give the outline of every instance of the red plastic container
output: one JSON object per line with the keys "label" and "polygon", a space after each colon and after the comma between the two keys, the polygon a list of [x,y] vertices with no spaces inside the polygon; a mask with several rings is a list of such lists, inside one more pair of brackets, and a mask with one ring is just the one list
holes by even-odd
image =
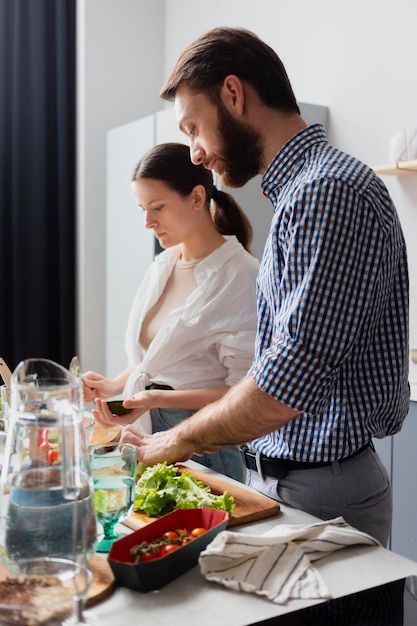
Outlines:
{"label": "red plastic container", "polygon": [[[108,560],[118,585],[143,592],[159,589],[198,564],[199,555],[214,538],[218,533],[226,528],[229,517],[227,512],[208,508],[184,509],[174,511],[150,523],[144,527],[114,542],[110,550]],[[207,532],[197,537],[166,556],[150,561],[135,564],[134,559],[130,553],[131,548],[145,540],[149,541],[162,536],[164,532],[185,528],[190,531],[198,526],[206,528]]]}

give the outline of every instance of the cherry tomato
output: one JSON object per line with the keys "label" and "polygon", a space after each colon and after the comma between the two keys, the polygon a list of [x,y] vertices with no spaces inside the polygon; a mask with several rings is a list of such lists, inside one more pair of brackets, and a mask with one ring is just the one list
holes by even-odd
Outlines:
{"label": "cherry tomato", "polygon": [[167,539],[178,539],[178,533],[173,531],[168,531],[164,533],[163,537]]}
{"label": "cherry tomato", "polygon": [[41,429],[38,433],[37,442],[38,448],[43,451],[47,451],[50,449],[49,438],[49,430],[47,429]]}
{"label": "cherry tomato", "polygon": [[51,446],[50,447],[49,441],[44,439],[38,446],[40,450],[45,452],[49,450],[50,450]]}
{"label": "cherry tomato", "polygon": [[47,456],[47,461],[49,465],[57,464],[60,460],[60,455],[59,450],[55,449],[50,449]]}
{"label": "cherry tomato", "polygon": [[159,557],[162,557],[167,555],[178,549],[180,546],[177,544],[167,544],[163,546],[162,546],[159,552]]}
{"label": "cherry tomato", "polygon": [[201,536],[203,534],[207,532],[207,529],[201,527],[197,527],[191,531],[191,535],[192,535],[195,537]]}
{"label": "cherry tomato", "polygon": [[154,560],[159,557],[159,554],[155,554],[151,552],[148,552],[140,556],[140,563],[147,562]]}
{"label": "cherry tomato", "polygon": [[181,545],[184,545],[188,543],[195,538],[193,535],[189,534],[186,535],[182,537]]}

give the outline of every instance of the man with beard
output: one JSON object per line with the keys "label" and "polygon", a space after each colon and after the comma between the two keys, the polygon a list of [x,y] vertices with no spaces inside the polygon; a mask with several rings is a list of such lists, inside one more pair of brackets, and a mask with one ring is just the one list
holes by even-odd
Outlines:
{"label": "man with beard", "polygon": [[[373,536],[386,546],[391,527],[392,500],[388,474],[373,446],[372,437],[381,438],[399,432],[409,407],[408,362],[408,277],[406,247],[398,216],[385,186],[367,165],[329,145],[322,125],[305,125],[287,75],[278,55],[255,35],[243,29],[217,28],[201,36],[183,51],[161,91],[161,97],[174,102],[179,128],[189,137],[192,160],[217,173],[225,186],[240,187],[256,174],[262,173],[262,189],[273,205],[274,213],[258,277],[258,328],[253,365],[247,376],[218,402],[208,405],[175,429],[147,437],[128,428],[123,439],[138,445],[138,458],[145,463],[173,462],[235,444],[242,444],[248,484],[270,497],[326,520],[341,515],[349,524]],[[126,406],[135,407],[135,400],[128,400]]]}

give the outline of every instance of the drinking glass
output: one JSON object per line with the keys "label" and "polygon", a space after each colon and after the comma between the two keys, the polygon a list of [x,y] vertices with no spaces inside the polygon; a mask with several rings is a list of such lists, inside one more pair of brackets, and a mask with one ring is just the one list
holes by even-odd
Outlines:
{"label": "drinking glass", "polygon": [[108,552],[113,542],[124,535],[115,531],[116,524],[126,518],[132,509],[134,500],[136,469],[136,449],[133,445],[115,442],[100,444],[93,447],[90,453],[90,465],[94,488],[94,501],[97,521],[102,525],[103,532],[98,538],[97,552]]}
{"label": "drinking glass", "polygon": [[4,384],[0,386],[0,401],[1,405],[0,418],[0,431],[4,432],[7,431],[7,427],[9,422],[10,402],[10,389]]}
{"label": "drinking glass", "polygon": [[69,626],[82,623],[82,614],[79,610],[80,598],[86,594],[91,580],[91,576],[86,567],[70,560],[50,558],[39,558],[35,559],[19,559],[8,563],[7,568],[3,568],[3,580],[6,574],[9,580],[0,582],[1,595],[0,602],[0,624],[17,624],[21,626],[48,625],[56,625],[64,623]]}
{"label": "drinking glass", "polygon": [[93,436],[95,424],[95,419],[92,413],[88,411],[84,411],[82,421],[83,431],[85,436],[87,449],[89,447]]}
{"label": "drinking glass", "polygon": [[0,472],[3,465],[5,448],[6,436],[9,420],[9,415],[10,389],[4,384],[0,386]]}
{"label": "drinking glass", "polygon": [[83,412],[82,383],[60,365],[46,359],[29,359],[19,364],[12,375],[10,417],[6,438],[0,484],[0,545],[5,547],[5,558],[13,561],[28,558],[54,557],[73,560],[85,565],[94,552],[97,535],[91,474],[89,468],[89,461],[82,423]]}

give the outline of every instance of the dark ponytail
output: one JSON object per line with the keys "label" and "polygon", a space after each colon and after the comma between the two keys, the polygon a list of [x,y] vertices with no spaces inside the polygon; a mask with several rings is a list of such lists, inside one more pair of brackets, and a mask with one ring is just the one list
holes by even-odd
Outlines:
{"label": "dark ponytail", "polygon": [[235,235],[244,248],[249,252],[253,234],[253,230],[250,221],[240,206],[230,193],[224,192],[219,190],[213,185],[211,213],[213,221],[218,231],[223,235]]}
{"label": "dark ponytail", "polygon": [[131,179],[133,181],[143,178],[148,178],[162,181],[173,190],[185,197],[190,194],[196,185],[201,185],[205,188],[207,200],[207,209],[210,209],[213,222],[219,232],[223,235],[235,235],[244,248],[249,251],[252,238],[252,228],[249,220],[235,199],[228,193],[217,190],[213,182],[213,174],[202,165],[194,165],[191,160],[189,147],[180,143],[163,143],[155,146],[146,152],[133,171]]}

